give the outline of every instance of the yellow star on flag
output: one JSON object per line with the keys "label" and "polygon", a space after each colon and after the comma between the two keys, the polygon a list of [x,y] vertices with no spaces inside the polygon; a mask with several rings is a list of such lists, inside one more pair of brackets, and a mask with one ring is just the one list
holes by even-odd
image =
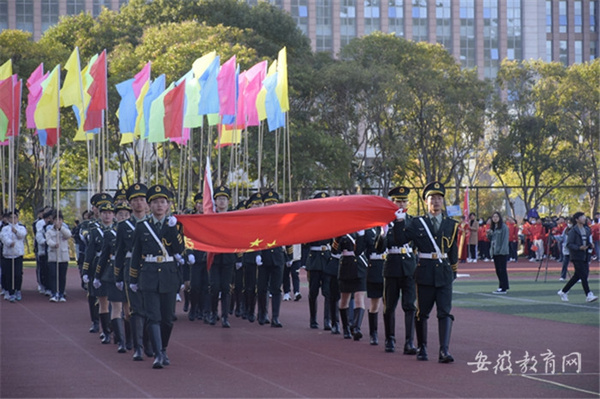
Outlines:
{"label": "yellow star on flag", "polygon": [[268,246],[269,248],[275,246],[276,244],[276,240],[275,240],[272,242],[267,244],[267,248]]}
{"label": "yellow star on flag", "polygon": [[264,240],[262,240],[258,238],[256,240],[250,243],[250,247],[256,247],[260,245],[260,243]]}

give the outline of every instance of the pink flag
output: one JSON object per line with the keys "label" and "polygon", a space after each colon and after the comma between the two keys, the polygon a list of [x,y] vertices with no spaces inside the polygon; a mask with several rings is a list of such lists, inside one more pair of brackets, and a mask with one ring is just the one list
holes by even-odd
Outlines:
{"label": "pink flag", "polygon": [[43,63],[41,63],[34,71],[28,79],[26,84],[29,91],[28,96],[28,103],[26,109],[26,127],[29,129],[35,129],[36,127],[34,117],[34,113],[38,102],[42,94],[42,90],[41,83],[48,77],[49,73],[48,71],[45,75],[43,72]]}
{"label": "pink flag", "polygon": [[[241,96],[237,102],[236,124],[236,128],[244,130],[246,126],[246,106],[245,102]],[[238,80],[238,87],[239,93],[243,93],[246,86],[247,86],[246,70],[239,75]]]}
{"label": "pink flag", "polygon": [[147,81],[149,81],[151,74],[151,62],[148,62],[134,77],[134,81],[132,85],[133,87],[135,98],[138,99],[142,88]]}
{"label": "pink flag", "polygon": [[236,111],[236,57],[235,55],[223,64],[217,77],[220,108],[219,115],[235,115]]}
{"label": "pink flag", "polygon": [[247,121],[247,126],[259,126],[260,122],[256,106],[256,99],[262,87],[262,83],[265,78],[268,64],[266,60],[255,65],[247,71],[246,70],[245,77],[247,82],[242,95],[242,100],[245,104],[245,110]]}
{"label": "pink flag", "polygon": [[13,95],[13,105],[12,109],[13,113],[12,121],[13,123],[12,130],[12,134],[8,134],[14,136],[18,136],[20,129],[21,104],[22,94],[22,80],[18,80],[14,85],[13,90],[14,94]]}

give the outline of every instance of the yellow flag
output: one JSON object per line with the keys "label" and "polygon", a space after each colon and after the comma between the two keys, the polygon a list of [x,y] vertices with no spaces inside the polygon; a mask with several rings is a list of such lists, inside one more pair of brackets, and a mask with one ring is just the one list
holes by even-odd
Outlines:
{"label": "yellow flag", "polygon": [[241,130],[233,128],[229,126],[225,125],[220,125],[221,127],[220,135],[217,139],[217,146],[225,146],[239,144],[241,143]]}
{"label": "yellow flag", "polygon": [[133,143],[134,133],[122,133],[121,136],[120,145],[123,145]]}
{"label": "yellow flag", "polygon": [[65,107],[74,105],[83,110],[83,89],[82,85],[80,61],[78,49],[76,46],[64,67],[67,71],[61,91],[60,90],[61,107]]}
{"label": "yellow flag", "polygon": [[150,79],[144,83],[141,89],[139,97],[136,101],[136,105],[137,115],[134,132],[136,138],[144,137],[145,127],[145,122],[144,118],[143,105],[145,97],[149,89],[150,85]]}
{"label": "yellow flag", "polygon": [[[260,90],[257,96],[256,101],[256,106],[258,115],[258,119],[261,121],[267,119],[266,108],[265,104],[266,100],[267,91],[264,85]],[[269,67],[267,73],[267,77],[271,76],[277,72],[277,60],[274,60]]]}
{"label": "yellow flag", "polygon": [[277,71],[278,72],[276,89],[275,89],[282,112],[289,111],[288,83],[287,64],[287,59],[286,46],[279,52],[278,56]]}
{"label": "yellow flag", "polygon": [[35,122],[38,129],[44,129],[59,128],[59,99],[60,63],[53,70],[46,80],[42,84],[42,95],[37,105],[34,115]]}
{"label": "yellow flag", "polygon": [[13,70],[12,65],[12,59],[7,60],[4,64],[0,66],[0,80],[4,80],[12,76],[13,72],[11,71]]}
{"label": "yellow flag", "polygon": [[216,51],[213,51],[195,60],[192,67],[195,79],[199,79],[216,57]]}

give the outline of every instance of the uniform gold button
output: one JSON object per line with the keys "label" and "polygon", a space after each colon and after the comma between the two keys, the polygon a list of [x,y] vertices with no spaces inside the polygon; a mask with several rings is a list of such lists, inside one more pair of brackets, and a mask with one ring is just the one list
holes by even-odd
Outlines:
{"label": "uniform gold button", "polygon": [[161,269],[161,268],[159,268],[158,270],[160,273]]}

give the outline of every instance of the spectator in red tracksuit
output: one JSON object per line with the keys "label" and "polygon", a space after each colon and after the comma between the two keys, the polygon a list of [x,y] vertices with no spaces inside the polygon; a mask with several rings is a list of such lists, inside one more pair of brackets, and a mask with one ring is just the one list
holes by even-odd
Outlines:
{"label": "spectator in red tracksuit", "polygon": [[531,249],[535,256],[534,258],[530,258],[530,261],[540,261],[543,259],[544,249],[544,242],[546,241],[547,235],[541,222],[535,217],[531,217],[529,222],[530,222],[529,232],[532,245]]}
{"label": "spectator in red tracksuit", "polygon": [[488,218],[488,220],[485,224],[481,222],[478,231],[478,247],[480,255],[484,262],[488,262],[491,259],[489,251],[490,247],[490,242],[487,236],[487,232],[491,223],[491,219]]}
{"label": "spectator in red tracksuit", "polygon": [[509,231],[509,261],[515,262],[517,261],[518,253],[519,228],[519,227],[515,219],[509,216],[506,223]]}

